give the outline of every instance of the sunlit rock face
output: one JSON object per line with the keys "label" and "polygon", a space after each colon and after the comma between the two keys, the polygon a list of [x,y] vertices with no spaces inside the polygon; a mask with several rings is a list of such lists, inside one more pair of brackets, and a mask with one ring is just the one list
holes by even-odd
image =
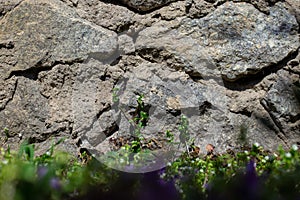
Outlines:
{"label": "sunlit rock face", "polygon": [[[140,137],[140,148],[151,151],[150,157],[144,157],[140,168],[134,168],[131,164],[125,168],[141,172],[150,171],[161,167],[168,161],[184,151],[192,144],[199,147],[203,153],[207,144],[213,144],[218,152],[237,148],[244,144],[259,143],[268,149],[276,149],[280,144],[287,147],[293,144],[300,144],[300,97],[299,11],[296,1],[188,1],[135,1],[61,0],[18,0],[0,2],[0,130],[8,129],[1,145],[17,149],[24,140],[34,143],[39,154],[45,152],[55,140],[65,139],[57,147],[75,154],[82,149],[87,149],[96,156],[103,158],[107,165],[117,168],[113,162],[108,163],[108,157],[113,156],[125,146],[131,144]],[[174,138],[170,144],[167,132],[172,134]]]}

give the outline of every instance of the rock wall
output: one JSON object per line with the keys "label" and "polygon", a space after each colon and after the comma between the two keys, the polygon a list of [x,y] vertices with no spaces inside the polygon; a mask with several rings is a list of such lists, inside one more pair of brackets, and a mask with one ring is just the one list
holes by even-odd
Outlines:
{"label": "rock wall", "polygon": [[287,147],[293,144],[300,144],[300,57],[299,48],[300,0],[280,0],[188,0],[184,1],[168,0],[125,0],[119,1],[91,0],[10,0],[0,2],[0,130],[7,129],[2,134],[1,145],[16,149],[24,139],[36,144],[38,152],[44,152],[54,142],[64,137],[64,142],[58,147],[73,153],[85,148],[101,154],[114,149],[112,141],[116,142],[131,133],[133,126],[130,121],[138,111],[137,97],[143,95],[144,106],[149,116],[147,124],[142,131],[145,137],[154,144],[154,149],[163,146],[165,131],[170,130],[175,136],[175,141],[180,141],[180,133],[178,128],[182,114],[188,117],[190,138],[196,139],[192,142],[205,152],[205,145],[210,143],[216,146],[216,151],[221,152],[229,148],[239,147],[242,142],[254,143],[258,142],[268,149],[275,149],[280,144]]}

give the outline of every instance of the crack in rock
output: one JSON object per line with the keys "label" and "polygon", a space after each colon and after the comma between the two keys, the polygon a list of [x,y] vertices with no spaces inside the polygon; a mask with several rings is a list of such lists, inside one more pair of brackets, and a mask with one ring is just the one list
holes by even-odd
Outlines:
{"label": "crack in rock", "polygon": [[4,81],[4,82],[0,80],[0,112],[5,109],[6,105],[14,98],[14,94],[15,94],[18,82],[19,81],[15,78],[10,79],[12,80]]}

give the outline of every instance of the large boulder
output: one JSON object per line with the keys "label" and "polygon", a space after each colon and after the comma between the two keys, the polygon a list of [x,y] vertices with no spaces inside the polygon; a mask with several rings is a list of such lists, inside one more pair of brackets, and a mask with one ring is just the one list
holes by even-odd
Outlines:
{"label": "large boulder", "polygon": [[[13,0],[0,3],[0,129],[5,130],[2,134],[1,145],[16,149],[25,139],[36,145],[38,154],[46,151],[54,144],[59,143],[59,148],[74,153],[86,148],[109,165],[116,168],[110,158],[142,135],[142,148],[151,150],[151,155],[162,162],[147,169],[141,168],[134,172],[143,172],[162,167],[166,161],[183,152],[192,144],[199,147],[201,152],[205,153],[205,146],[209,143],[214,145],[217,152],[238,148],[242,145],[258,142],[268,149],[274,150],[281,144],[288,147],[294,144],[300,145],[299,130],[300,119],[299,94],[300,57],[299,50],[299,19],[297,1],[226,0],[172,1],[127,1],[117,2],[90,0]],[[175,135],[173,143],[167,142],[166,133]],[[141,111],[145,112],[148,118],[140,121]],[[153,157],[144,157],[146,161],[153,161]]]}

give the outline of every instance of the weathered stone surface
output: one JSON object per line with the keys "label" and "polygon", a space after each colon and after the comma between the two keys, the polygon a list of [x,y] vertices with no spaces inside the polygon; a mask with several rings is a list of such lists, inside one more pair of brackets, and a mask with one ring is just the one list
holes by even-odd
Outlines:
{"label": "weathered stone surface", "polygon": [[13,44],[8,47],[0,49],[1,53],[0,62],[1,66],[1,74],[6,78],[14,71],[23,71],[27,69],[51,66],[56,62],[67,63],[71,63],[75,61],[83,61],[91,57],[106,62],[110,60],[117,48],[117,43],[116,34],[79,18],[77,14],[66,6],[58,1],[43,1],[29,0],[23,2],[16,8],[2,19],[0,23],[0,40],[2,44],[4,40]]}
{"label": "weathered stone surface", "polygon": [[160,9],[154,11],[149,14],[150,16],[151,14],[152,18],[159,18],[162,20],[166,20],[168,21],[176,19],[176,18],[184,16],[186,13],[186,3],[183,1],[178,1],[171,3],[167,6],[163,7]]}
{"label": "weathered stone surface", "polygon": [[135,51],[134,38],[129,36],[128,34],[121,34],[121,36],[120,34],[118,38],[119,46],[119,51],[121,55],[123,54],[127,54],[134,53]]}
{"label": "weathered stone surface", "polygon": [[[248,94],[248,100],[243,101],[241,98],[241,105],[235,104],[238,108],[234,107],[230,111],[228,109],[238,97],[228,94],[227,90],[222,86],[211,80],[204,81],[204,84],[198,84],[192,81],[186,73],[178,71],[161,64],[155,64],[143,61],[136,66],[127,71],[115,86],[117,92],[115,94],[119,101],[117,103],[113,103],[110,111],[106,113],[106,117],[101,120],[110,124],[117,123],[118,129],[115,129],[112,136],[106,138],[98,134],[90,132],[84,137],[81,147],[89,149],[96,155],[102,155],[114,149],[113,144],[109,142],[112,138],[125,137],[134,130],[133,124],[129,122],[134,116],[137,106],[137,101],[138,95],[143,95],[145,105],[148,109],[149,117],[146,127],[142,129],[142,135],[148,139],[162,135],[168,130],[172,132],[175,136],[175,142],[179,142],[179,137],[180,133],[178,129],[181,114],[188,116],[189,122],[189,131],[190,137],[195,139],[194,144],[200,147],[201,151],[205,152],[205,147],[207,143],[211,143],[217,146],[217,151],[223,151],[224,149],[233,148],[240,145],[239,136],[242,127],[246,128],[247,137],[247,142],[251,143],[258,142],[270,149],[275,149],[277,144],[285,144],[281,138],[274,133],[277,129],[272,120],[262,106],[258,107],[260,99],[264,96],[265,92],[256,93],[252,91],[254,95]],[[184,151],[185,145],[176,146],[168,148]],[[245,109],[249,110],[250,115],[244,115]],[[239,108],[243,103],[245,103],[245,107]],[[95,126],[100,129],[103,126]]]}
{"label": "weathered stone surface", "polygon": [[200,74],[202,76],[217,76],[219,70],[223,78],[229,81],[234,81],[245,76],[257,73],[263,69],[283,59],[293,52],[296,51],[300,44],[297,35],[298,25],[296,19],[286,11],[280,3],[273,7],[269,16],[261,13],[250,4],[244,3],[233,3],[229,2],[224,4],[214,11],[205,17],[200,19],[191,19],[187,18],[182,20],[179,25],[174,25],[170,23],[159,23],[140,32],[136,43],[136,47],[142,54],[147,53],[146,49],[165,52],[166,57],[175,57],[179,60],[183,61],[183,67]]}
{"label": "weathered stone surface", "polygon": [[209,3],[203,0],[198,0],[196,1],[186,1],[186,11],[190,17],[194,18],[198,18],[203,17],[214,10],[215,7],[214,6],[212,3]]}
{"label": "weathered stone surface", "polygon": [[[270,12],[270,8],[276,3],[281,1],[279,0],[232,0],[230,1],[237,2],[244,2],[249,3],[251,4],[262,12],[266,14],[269,14]],[[222,0],[220,0],[224,2],[226,1]]]}
{"label": "weathered stone surface", "polygon": [[78,2],[77,10],[79,15],[83,18],[100,26],[119,32],[121,32],[127,29],[130,25],[134,24],[135,20],[134,17],[135,13],[122,6],[104,3],[100,1],[83,0]]}
{"label": "weathered stone surface", "polygon": [[298,22],[299,25],[300,23],[300,0],[286,0],[286,1],[288,5],[289,6],[287,6],[290,11],[296,18]]}
{"label": "weathered stone surface", "polygon": [[0,81],[0,111],[4,109],[8,102],[13,99],[13,96],[15,92],[17,81],[16,77],[7,81]]}
{"label": "weathered stone surface", "polygon": [[287,64],[287,65],[286,69],[291,72],[295,74],[296,74],[300,75],[300,52],[298,52],[298,54],[295,58],[290,60]]}
{"label": "weathered stone surface", "polygon": [[[97,155],[102,155],[113,149],[113,145],[109,143],[109,139],[117,137],[123,137],[127,136],[134,131],[134,126],[129,120],[133,118],[136,111],[138,95],[144,95],[144,102],[149,114],[149,119],[146,126],[142,131],[143,135],[147,140],[160,135],[164,136],[165,130],[171,130],[176,136],[177,143],[179,139],[178,125],[180,122],[180,114],[185,114],[195,118],[191,124],[191,128],[196,129],[190,134],[197,137],[200,129],[206,129],[202,126],[194,128],[193,126],[202,120],[203,116],[198,119],[200,113],[205,112],[207,104],[209,104],[207,99],[216,106],[225,106],[224,102],[226,98],[214,95],[220,92],[212,94],[208,92],[206,87],[198,86],[192,82],[184,72],[179,72],[171,68],[161,65],[143,61],[135,67],[130,67],[130,70],[125,73],[115,86],[118,102],[111,104],[111,111],[107,112],[107,117],[101,119],[109,122],[113,121],[117,123],[118,128],[112,136],[99,143],[100,139],[100,135],[94,134],[83,137],[83,142],[82,147],[90,149]],[[214,126],[207,120],[205,126],[208,130]],[[185,146],[181,145],[181,150],[185,149]],[[197,139],[197,145],[201,139]],[[209,121],[213,124],[213,119]],[[211,135],[207,137],[212,139]]]}
{"label": "weathered stone surface", "polygon": [[[256,141],[271,149],[276,148],[276,145],[273,145],[279,143],[285,146],[290,143],[288,137],[298,132],[298,131],[289,132],[286,136],[280,129],[274,120],[269,113],[261,103],[263,98],[267,95],[268,91],[272,86],[278,77],[276,74],[271,74],[267,76],[266,75],[265,79],[253,87],[254,88],[238,91],[227,91],[227,96],[229,97],[228,106],[230,112],[238,115],[245,119],[245,121],[240,123],[242,128],[243,126],[246,130],[248,143],[250,141]],[[259,135],[256,133],[260,133]]]}
{"label": "weathered stone surface", "polygon": [[79,0],[60,0],[65,3],[69,6],[71,7],[75,7],[78,6]]}
{"label": "weathered stone surface", "polygon": [[[73,131],[81,135],[87,133],[88,135],[90,131],[95,131],[99,133],[102,131],[98,130],[93,130],[94,124],[98,119],[103,111],[109,108],[112,96],[109,94],[112,90],[113,86],[112,80],[103,81],[100,77],[105,77],[106,69],[107,67],[103,66],[98,62],[93,61],[86,66],[85,64],[79,64],[76,79],[76,81],[74,84],[74,89],[72,93],[71,107],[74,118],[74,124]],[[84,67],[85,65],[88,69]]]}
{"label": "weathered stone surface", "polygon": [[175,1],[177,0],[121,0],[124,4],[128,5],[128,6],[140,11],[147,11],[152,10],[156,8],[161,7],[171,2]]}
{"label": "weathered stone surface", "polygon": [[299,143],[300,117],[300,100],[299,96],[300,92],[300,88],[299,75],[293,74],[286,71],[278,72],[278,80],[274,83],[261,102],[280,131],[288,138],[295,143]]}
{"label": "weathered stone surface", "polygon": [[[168,152],[185,151],[179,129],[182,113],[188,117],[189,138],[204,152],[206,144],[210,143],[216,146],[216,151],[221,152],[229,148],[238,148],[241,144],[257,142],[269,149],[276,149],[279,143],[287,147],[295,143],[300,144],[300,131],[299,84],[300,69],[298,0],[292,1],[235,0],[139,1],[123,1],[123,3],[93,0],[42,0],[0,1],[0,44],[0,129],[8,128],[9,132],[7,140],[0,140],[2,146],[10,145],[12,149],[17,149],[20,143],[27,139],[36,145],[39,153],[43,153],[49,149],[52,143],[64,138],[59,148],[74,153],[83,147],[98,155],[118,149],[117,144],[124,144],[124,138],[132,141],[135,126],[130,120],[136,116],[138,108],[137,98],[143,93],[145,107],[150,116],[145,127],[141,130],[145,138],[143,145],[152,150],[155,155],[160,154],[167,157]],[[166,144],[165,134],[168,129],[175,135],[175,142],[181,142],[180,147]],[[247,140],[241,143],[240,138],[241,132]]]}
{"label": "weathered stone surface", "polygon": [[[41,136],[37,140],[41,139],[45,140],[47,137],[42,138],[42,136],[46,131],[45,124],[45,120],[47,119],[49,106],[48,108],[47,104],[47,100],[39,93],[39,86],[34,84],[34,81],[24,78],[19,78],[18,81],[17,86],[15,90],[13,99],[6,105],[5,110],[0,113],[1,122],[1,127],[8,127],[11,137],[21,137],[26,135],[27,139],[34,135],[37,136],[37,135]],[[26,101],[23,100],[26,99]]]}
{"label": "weathered stone surface", "polygon": [[21,2],[24,0],[1,0],[0,3],[0,20],[1,18],[1,17],[11,10],[15,7]]}
{"label": "weathered stone surface", "polygon": [[[70,104],[72,87],[74,74],[69,66],[65,65],[58,65],[51,70],[53,71],[40,73],[38,78],[38,82],[24,77],[14,77],[10,80],[19,80],[15,83],[14,98],[8,103],[3,112],[0,112],[0,128],[4,127],[8,128],[10,136],[8,139],[8,144],[12,144],[11,148],[16,150],[24,139],[36,143],[36,154],[38,155],[46,152],[51,146],[60,139],[66,139],[65,143],[61,144],[58,148],[62,150],[67,150],[74,155],[77,152],[73,150],[77,147],[74,142],[70,141],[71,137],[73,120],[71,113],[71,108]],[[63,147],[68,146],[68,148]]]}

